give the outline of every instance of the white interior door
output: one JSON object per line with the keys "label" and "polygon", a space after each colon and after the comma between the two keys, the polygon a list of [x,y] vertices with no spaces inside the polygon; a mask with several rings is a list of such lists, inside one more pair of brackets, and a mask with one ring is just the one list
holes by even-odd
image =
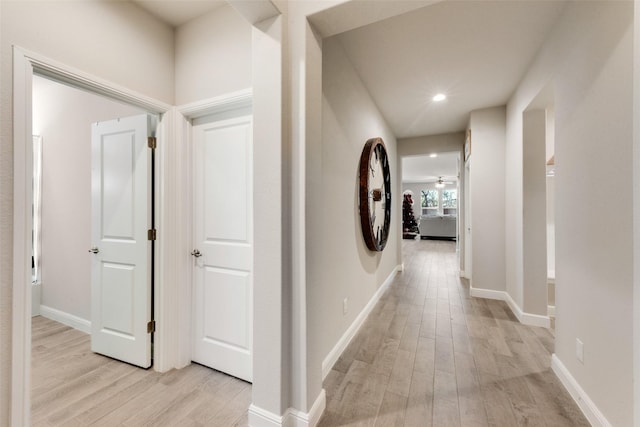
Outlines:
{"label": "white interior door", "polygon": [[92,322],[91,346],[93,351],[145,368],[151,366],[151,334],[147,332],[147,324],[151,319],[151,272],[152,242],[148,240],[148,231],[152,225],[151,151],[146,143],[150,130],[151,117],[144,115],[92,124],[92,268]]}
{"label": "white interior door", "polygon": [[194,196],[193,309],[193,346],[192,359],[199,363],[251,382],[252,376],[253,223],[252,218],[252,122],[251,115],[222,120],[200,120],[193,125]]}

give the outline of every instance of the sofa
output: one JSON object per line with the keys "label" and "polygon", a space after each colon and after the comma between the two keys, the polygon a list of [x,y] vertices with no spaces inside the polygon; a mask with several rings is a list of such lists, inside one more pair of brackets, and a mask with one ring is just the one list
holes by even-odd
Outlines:
{"label": "sofa", "polygon": [[438,238],[457,239],[457,227],[456,223],[457,217],[454,215],[446,215],[442,216],[438,215],[432,215],[428,216],[421,216],[419,222],[419,231],[422,239],[433,238]]}

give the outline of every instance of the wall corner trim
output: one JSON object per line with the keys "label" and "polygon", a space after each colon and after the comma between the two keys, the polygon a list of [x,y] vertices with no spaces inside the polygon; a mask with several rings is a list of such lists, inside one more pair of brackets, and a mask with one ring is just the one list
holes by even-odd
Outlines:
{"label": "wall corner trim", "polygon": [[523,312],[521,308],[516,303],[508,293],[504,291],[500,291],[470,287],[470,295],[474,297],[499,300],[505,301],[513,313],[522,324],[539,327],[550,328],[550,317],[540,315]]}
{"label": "wall corner trim", "polygon": [[351,325],[345,332],[325,358],[322,363],[322,378],[325,379],[335,363],[363,324],[369,314],[393,280],[397,272],[401,271],[402,265],[397,265],[376,292]]}
{"label": "wall corner trim", "polygon": [[326,406],[326,393],[323,388],[319,394],[309,412],[305,413],[292,408],[287,409],[283,416],[277,415],[251,404],[248,411],[249,425],[252,427],[314,427],[318,424]]}
{"label": "wall corner trim", "polygon": [[91,323],[90,321],[65,312],[44,305],[40,305],[40,310],[41,316],[58,322],[88,334],[91,334]]}
{"label": "wall corner trim", "polygon": [[326,393],[324,389],[322,389],[308,413],[301,412],[290,407],[285,414],[283,422],[285,427],[314,427],[318,424],[326,406]]}
{"label": "wall corner trim", "polygon": [[252,427],[279,427],[283,426],[284,417],[273,413],[251,404],[248,410],[248,424]]}
{"label": "wall corner trim", "polygon": [[553,371],[579,407],[592,426],[597,427],[611,427],[612,425],[605,417],[561,361],[554,353],[551,359],[551,366]]}

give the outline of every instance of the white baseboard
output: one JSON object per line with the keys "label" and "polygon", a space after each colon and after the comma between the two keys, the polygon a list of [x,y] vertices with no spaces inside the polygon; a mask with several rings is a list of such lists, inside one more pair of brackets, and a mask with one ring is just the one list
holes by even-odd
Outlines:
{"label": "white baseboard", "polygon": [[522,310],[511,297],[508,293],[505,292],[506,299],[505,300],[520,322],[520,323],[531,326],[535,326],[539,327],[550,328],[550,319],[547,314],[547,316],[540,315],[523,312]]}
{"label": "white baseboard", "polygon": [[572,375],[565,366],[555,354],[552,354],[551,365],[553,371],[567,390],[571,396],[580,408],[591,425],[595,427],[610,427],[612,426]]}
{"label": "white baseboard", "polygon": [[283,424],[284,417],[265,410],[252,404],[248,408],[248,422],[249,426],[254,427],[281,427],[285,424]]}
{"label": "white baseboard", "polygon": [[326,406],[326,393],[324,389],[322,389],[316,400],[308,413],[306,413],[290,408],[287,411],[284,418],[284,427],[314,427],[318,424]]}
{"label": "white baseboard", "polygon": [[91,322],[87,320],[53,308],[44,305],[40,305],[40,312],[41,316],[45,317],[86,333],[89,334],[91,333]]}
{"label": "white baseboard", "polygon": [[502,291],[499,291],[484,289],[475,288],[471,287],[470,290],[470,295],[473,297],[498,300],[505,301],[506,299],[506,292]]}
{"label": "white baseboard", "polygon": [[316,400],[308,413],[305,413],[292,408],[287,409],[283,416],[277,415],[251,404],[248,411],[248,424],[252,427],[315,427],[318,423],[323,413],[326,406],[326,391],[322,389]]}
{"label": "white baseboard", "polygon": [[548,316],[539,315],[523,312],[522,310],[515,302],[507,292],[503,291],[490,290],[486,289],[470,288],[470,295],[474,297],[499,300],[505,301],[511,310],[521,323],[526,325],[549,328],[550,326],[550,320]]}
{"label": "white baseboard", "polygon": [[384,292],[391,283],[398,271],[401,271],[402,265],[398,265],[383,283],[357,317],[322,362],[322,378],[325,379],[331,369],[365,321],[367,317],[381,297]]}

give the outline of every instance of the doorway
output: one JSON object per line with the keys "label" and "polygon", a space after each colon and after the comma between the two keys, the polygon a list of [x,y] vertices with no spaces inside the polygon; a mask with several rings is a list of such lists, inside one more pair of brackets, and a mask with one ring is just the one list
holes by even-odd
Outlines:
{"label": "doorway", "polygon": [[425,146],[426,155],[403,156],[401,160],[402,164],[402,190],[404,194],[411,194],[413,202],[412,211],[418,225],[418,237],[423,240],[429,239],[458,240],[458,230],[459,204],[458,200],[459,188],[459,152],[428,152]]}
{"label": "doorway", "polygon": [[[32,96],[34,76],[39,76],[84,90],[83,94],[89,93],[118,101],[138,110],[161,114],[169,110],[167,106],[121,88],[116,89],[103,82],[99,83],[90,76],[67,70],[61,65],[50,65],[50,60],[14,47],[14,64],[17,70],[22,70],[18,78],[14,79],[14,188],[16,196],[14,203],[14,255],[13,320],[12,397],[12,422],[18,425],[28,425],[30,412],[31,342],[32,286],[32,268],[33,242],[31,236],[33,229],[33,190],[32,186],[33,176],[33,100]],[[79,154],[73,151],[63,153],[65,165],[70,169],[80,165],[75,160]],[[81,260],[86,258],[90,242],[86,241],[73,250],[83,250],[82,257],[73,260],[77,268],[82,264]],[[67,316],[72,322],[78,320],[77,329],[88,328],[90,322],[82,322],[89,317]],[[167,124],[161,119],[158,127],[160,136],[165,134]],[[70,292],[66,297],[72,304],[77,294]],[[165,201],[161,195],[155,202],[159,206]],[[74,211],[67,205],[67,211],[57,217],[64,218],[64,214]],[[45,151],[47,138],[43,136],[42,143]],[[161,317],[163,310],[158,310],[157,316]],[[71,228],[76,228],[81,224],[73,224]],[[162,181],[163,177],[161,172],[158,181]],[[66,245],[66,239],[59,244]],[[55,189],[65,188],[58,185]],[[45,172],[48,165],[43,165]],[[159,292],[164,291],[159,285]],[[85,181],[84,185],[92,186]],[[62,229],[58,226],[53,229]]]}
{"label": "doorway", "polygon": [[120,103],[38,76],[33,77],[33,133],[39,135],[42,147],[42,190],[40,194],[41,214],[34,218],[33,231],[42,229],[41,239],[42,245],[35,263],[39,268],[39,277],[48,283],[37,308],[43,307],[45,316],[86,332],[90,332],[91,311],[90,289],[87,285],[91,281],[90,257],[87,251],[91,246],[91,123],[142,113],[141,109]]}
{"label": "doorway", "polygon": [[[34,202],[33,233],[41,244],[34,245],[34,265],[38,267],[38,286],[41,298],[32,309],[48,318],[92,335],[92,347],[94,351],[147,368],[151,362],[151,346],[146,324],[151,318],[151,300],[152,242],[147,241],[146,231],[152,224],[152,181],[151,154],[147,146],[147,135],[155,131],[155,120],[141,109],[38,76],[34,76],[32,96],[33,133],[39,135],[42,147],[40,172],[34,168],[34,184],[41,173],[42,191],[34,191]],[[127,313],[136,314],[141,319],[128,319]],[[114,245],[119,245],[111,254],[109,248]],[[135,350],[126,343],[135,343]],[[115,349],[123,347],[122,351],[114,353]],[[133,261],[134,252],[139,254]],[[114,294],[118,289],[122,295]],[[120,255],[116,262],[115,253]]]}

